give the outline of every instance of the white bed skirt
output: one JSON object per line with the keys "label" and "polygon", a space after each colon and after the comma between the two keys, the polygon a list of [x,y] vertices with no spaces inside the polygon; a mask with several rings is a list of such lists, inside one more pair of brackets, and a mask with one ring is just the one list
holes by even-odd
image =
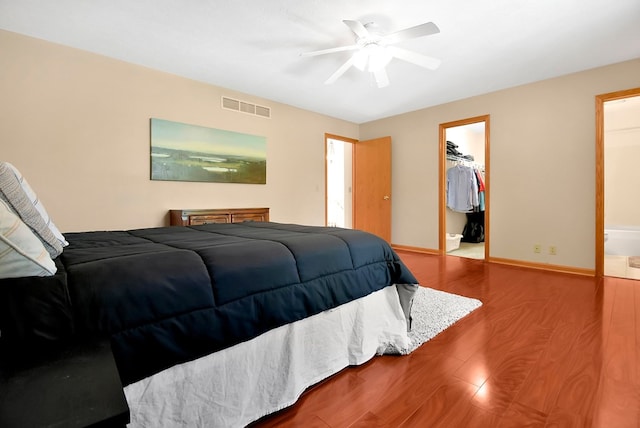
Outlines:
{"label": "white bed skirt", "polygon": [[131,412],[131,427],[242,427],[264,416],[292,405],[307,388],[350,365],[362,364],[389,347],[405,350],[410,342],[406,330],[406,319],[400,304],[396,287],[392,286],[336,308],[308,318],[270,331],[254,339],[190,362],[175,366],[125,387],[125,393]]}

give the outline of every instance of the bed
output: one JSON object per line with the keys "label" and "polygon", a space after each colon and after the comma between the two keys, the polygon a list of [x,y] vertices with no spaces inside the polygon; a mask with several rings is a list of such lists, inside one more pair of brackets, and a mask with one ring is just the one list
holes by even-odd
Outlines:
{"label": "bed", "polygon": [[[221,224],[56,234],[60,249],[49,239],[50,265],[44,257],[37,274],[24,276],[10,275],[0,279],[0,327],[3,352],[35,353],[69,340],[78,341],[108,337],[131,410],[132,426],[243,426],[263,416],[292,404],[306,388],[347,366],[362,363],[382,352],[397,353],[407,347],[411,300],[418,283],[389,245],[382,238],[357,230],[265,222],[248,222],[236,224]],[[21,216],[8,197],[12,189],[2,182],[3,172],[0,164],[1,206],[27,223],[28,216]],[[38,229],[28,225],[35,236]]]}

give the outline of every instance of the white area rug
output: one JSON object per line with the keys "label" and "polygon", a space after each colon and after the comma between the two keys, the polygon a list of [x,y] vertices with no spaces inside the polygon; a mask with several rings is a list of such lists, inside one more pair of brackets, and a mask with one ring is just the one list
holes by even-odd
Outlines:
{"label": "white area rug", "polygon": [[412,309],[412,329],[408,334],[411,341],[409,347],[405,349],[387,349],[385,353],[391,353],[408,354],[452,325],[482,305],[481,301],[474,299],[425,287],[419,287],[414,298]]}

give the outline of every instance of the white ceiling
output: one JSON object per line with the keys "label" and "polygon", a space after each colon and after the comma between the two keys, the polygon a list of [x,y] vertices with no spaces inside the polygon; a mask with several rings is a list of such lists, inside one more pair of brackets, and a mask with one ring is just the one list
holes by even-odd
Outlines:
{"label": "white ceiling", "polygon": [[[640,57],[640,0],[382,0],[85,0],[0,0],[0,28],[74,47],[357,123],[361,123],[489,92]],[[376,23],[383,35],[432,20],[441,29],[439,34],[402,42],[398,46],[441,59],[443,63],[435,72],[395,59],[387,67],[391,85],[378,89],[368,73],[352,68],[331,86],[323,83],[352,53],[345,52],[313,57],[301,57],[300,53],[355,43],[353,33],[342,22],[343,18]]]}

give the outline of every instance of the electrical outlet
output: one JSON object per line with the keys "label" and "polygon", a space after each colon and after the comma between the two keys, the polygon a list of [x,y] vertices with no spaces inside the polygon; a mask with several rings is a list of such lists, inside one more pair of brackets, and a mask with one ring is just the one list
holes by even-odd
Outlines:
{"label": "electrical outlet", "polygon": [[549,249],[549,254],[551,255],[555,255],[557,254],[557,250],[556,246],[550,246]]}
{"label": "electrical outlet", "polygon": [[535,244],[534,247],[534,253],[541,253],[541,245],[539,244]]}

